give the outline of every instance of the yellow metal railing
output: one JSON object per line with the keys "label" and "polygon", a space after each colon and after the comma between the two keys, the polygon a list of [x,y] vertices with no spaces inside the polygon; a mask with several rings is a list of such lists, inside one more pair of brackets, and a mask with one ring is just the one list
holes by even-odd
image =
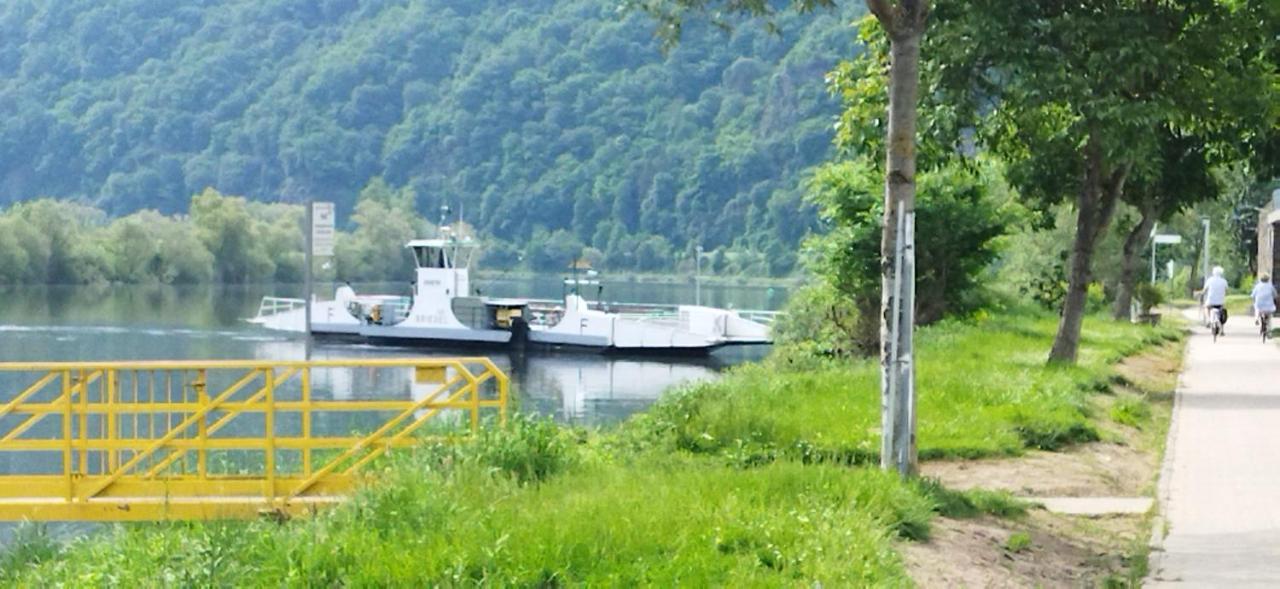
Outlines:
{"label": "yellow metal railing", "polygon": [[[411,445],[429,422],[450,414],[473,432],[479,428],[483,411],[494,411],[505,421],[509,390],[509,378],[486,358],[329,360],[306,362],[241,361],[165,362],[0,363],[0,520],[143,520],[236,517],[268,512],[297,513],[337,500],[354,488],[360,470],[392,447]],[[456,421],[440,431],[457,431]],[[327,381],[327,386],[314,386],[317,378]]]}

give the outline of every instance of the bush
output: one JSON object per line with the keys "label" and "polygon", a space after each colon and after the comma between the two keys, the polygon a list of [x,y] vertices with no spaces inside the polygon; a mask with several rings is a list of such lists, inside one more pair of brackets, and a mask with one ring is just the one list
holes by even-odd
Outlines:
{"label": "bush", "polygon": [[448,472],[461,467],[477,467],[483,471],[508,477],[521,484],[538,482],[565,470],[578,460],[577,443],[572,431],[556,424],[552,418],[517,413],[511,417],[504,427],[489,421],[477,436],[461,440],[439,441],[428,444],[412,453],[408,458],[393,458],[393,462],[406,460],[411,464],[433,471]]}
{"label": "bush", "polygon": [[1164,302],[1164,294],[1160,288],[1149,283],[1141,283],[1135,287],[1134,297],[1138,302],[1140,308],[1144,314],[1150,313],[1152,309]]}
{"label": "bush", "polygon": [[1030,548],[1033,543],[1029,534],[1025,532],[1016,532],[1009,537],[1005,544],[1005,548],[1008,552],[1015,553],[1020,553]]}
{"label": "bush", "polygon": [[1099,283],[1092,283],[1088,286],[1086,298],[1086,310],[1090,313],[1095,313],[1104,312],[1107,307],[1107,298],[1106,298],[1103,285]]}
{"label": "bush", "polygon": [[772,326],[771,333],[778,347],[786,353],[813,354],[824,356],[847,356],[873,349],[877,341],[878,330],[867,333],[868,322],[860,322],[855,303],[848,295],[837,290],[824,280],[817,283],[805,286],[793,293],[787,302],[785,313],[780,315]]}
{"label": "bush", "polygon": [[507,473],[523,483],[540,481],[563,470],[574,461],[574,443],[569,431],[557,425],[551,418],[518,414],[510,419],[505,427],[490,427],[483,429],[479,436],[468,444],[464,456],[485,467]]}
{"label": "bush", "polygon": [[[991,176],[955,163],[936,172],[919,174],[916,207],[916,304],[918,324],[929,324],[972,305],[978,285],[977,276],[996,259],[998,238],[1004,234],[1011,216],[989,195],[989,185],[994,182]],[[864,162],[844,162],[820,167],[810,183],[810,198],[817,206],[830,231],[807,242],[812,261],[810,268],[836,297],[851,302],[861,324],[853,330],[863,351],[874,348],[875,339],[866,342],[868,334],[878,334],[881,277],[880,252],[883,205],[882,173],[875,167]]]}

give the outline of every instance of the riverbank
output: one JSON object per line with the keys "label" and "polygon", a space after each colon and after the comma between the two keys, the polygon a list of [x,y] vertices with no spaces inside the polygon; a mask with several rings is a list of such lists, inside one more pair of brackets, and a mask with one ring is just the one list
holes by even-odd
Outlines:
{"label": "riverbank", "polygon": [[[879,399],[874,362],[844,362],[779,354],[763,363],[734,370],[723,380],[673,390],[649,412],[615,428],[592,432],[525,418],[458,447],[429,444],[393,456],[353,501],[314,517],[281,524],[267,521],[125,525],[59,548],[32,534],[5,555],[4,580],[27,587],[54,584],[139,586],[179,584],[416,586],[445,584],[567,585],[904,585],[924,576],[911,550],[952,536],[956,522],[1025,522],[1027,506],[1012,498],[1017,489],[955,491],[925,480],[904,482],[875,468]],[[1038,452],[1072,450],[1109,441],[1124,420],[1150,429],[1158,398],[1134,393],[1105,405],[1122,383],[1121,360],[1179,339],[1176,327],[1148,328],[1093,318],[1086,322],[1080,366],[1067,368],[1043,365],[1057,318],[1026,309],[1005,309],[1000,313],[920,330],[920,445],[922,457],[948,465],[986,460],[1022,460]],[[1007,535],[999,550],[1028,558],[1047,541],[1035,531],[1025,542]],[[1126,576],[1122,557],[1088,574]]]}

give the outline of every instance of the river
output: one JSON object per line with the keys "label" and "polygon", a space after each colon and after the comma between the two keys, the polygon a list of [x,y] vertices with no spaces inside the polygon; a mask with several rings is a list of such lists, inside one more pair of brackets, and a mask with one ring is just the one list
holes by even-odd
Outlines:
{"label": "river", "polygon": [[[301,287],[294,285],[230,287],[179,287],[157,286],[0,287],[0,361],[68,361],[164,359],[244,359],[291,360],[304,358],[304,342],[300,337],[266,331],[243,320],[254,315],[262,295],[301,296]],[[696,361],[615,358],[584,354],[533,354],[521,357],[499,353],[491,359],[512,377],[513,400],[520,410],[553,416],[560,421],[586,425],[602,425],[615,422],[650,405],[664,390],[684,382],[713,378],[724,368],[758,358],[767,351],[759,348],[728,348]],[[734,285],[702,285],[701,296],[704,304],[733,308],[774,310],[784,303],[787,292],[783,288]],[[603,298],[608,301],[665,304],[692,302],[696,295],[691,284],[604,283]],[[515,279],[491,277],[474,281],[486,296],[556,298],[562,295],[561,279]],[[475,355],[467,350],[392,348],[318,342],[314,351],[314,358],[399,357],[418,355]],[[400,292],[406,285],[355,285],[360,292]],[[336,390],[331,393],[338,398],[365,396],[358,390]],[[0,403],[15,393],[0,390]],[[318,292],[328,295],[328,285]]]}

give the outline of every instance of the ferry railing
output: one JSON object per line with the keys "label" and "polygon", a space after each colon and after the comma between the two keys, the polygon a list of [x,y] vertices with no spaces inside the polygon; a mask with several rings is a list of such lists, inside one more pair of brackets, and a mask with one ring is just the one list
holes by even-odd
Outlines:
{"label": "ferry railing", "polygon": [[750,310],[740,310],[736,312],[741,318],[760,323],[766,324],[771,324],[784,312],[778,311]]}
{"label": "ferry railing", "polygon": [[306,300],[299,298],[269,297],[263,297],[260,304],[256,317],[261,318],[270,317],[277,314],[291,311],[302,308],[306,305]]}
{"label": "ferry railing", "polygon": [[[243,361],[165,362],[0,363],[0,520],[146,520],[239,517],[265,512],[297,513],[338,500],[355,488],[362,470],[390,449],[416,444],[433,421],[442,425],[432,431],[445,436],[477,432],[484,412],[494,412],[505,422],[510,379],[487,358],[335,359],[306,362]],[[338,383],[368,382],[359,400],[343,400]],[[389,395],[378,394],[388,386],[400,387]],[[318,378],[333,386],[315,387]]]}

